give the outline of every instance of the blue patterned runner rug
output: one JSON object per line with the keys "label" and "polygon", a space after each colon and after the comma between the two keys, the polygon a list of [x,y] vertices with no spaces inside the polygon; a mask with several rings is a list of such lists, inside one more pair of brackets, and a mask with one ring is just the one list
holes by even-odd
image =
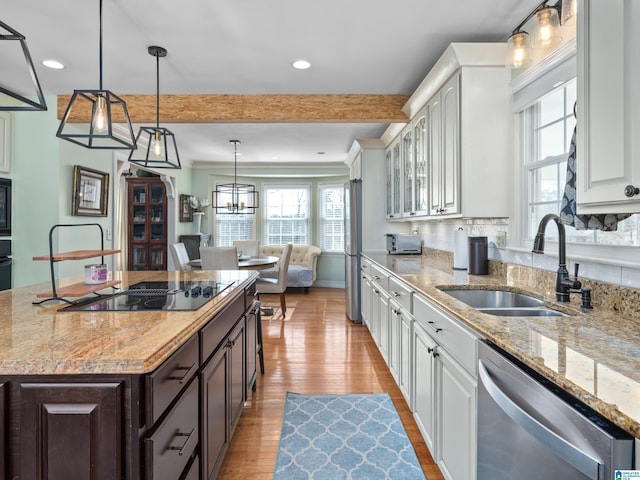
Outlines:
{"label": "blue patterned runner rug", "polygon": [[388,394],[346,395],[305,395],[288,392],[286,402],[278,454],[275,467],[274,480],[332,480],[336,479],[361,480],[391,479],[396,480],[425,480],[415,453],[393,404]]}

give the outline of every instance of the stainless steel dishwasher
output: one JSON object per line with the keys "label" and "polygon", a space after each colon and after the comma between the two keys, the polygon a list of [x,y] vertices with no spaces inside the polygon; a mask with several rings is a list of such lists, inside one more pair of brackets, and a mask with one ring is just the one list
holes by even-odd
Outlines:
{"label": "stainless steel dishwasher", "polygon": [[580,480],[584,479],[609,480],[614,478],[614,469],[631,469],[633,465],[633,437],[570,396],[496,347],[480,340],[478,347],[478,375],[477,480],[536,480],[563,479]]}

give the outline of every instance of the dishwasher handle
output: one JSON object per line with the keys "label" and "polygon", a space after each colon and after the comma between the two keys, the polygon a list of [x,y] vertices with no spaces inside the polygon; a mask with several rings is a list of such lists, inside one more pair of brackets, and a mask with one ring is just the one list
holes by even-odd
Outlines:
{"label": "dishwasher handle", "polygon": [[493,380],[484,362],[479,359],[479,369],[478,374],[488,393],[498,406],[514,421],[529,434],[546,447],[582,473],[591,478],[593,474],[597,471],[597,479],[602,480],[604,465],[596,459],[589,455],[554,432],[531,416],[503,392]]}

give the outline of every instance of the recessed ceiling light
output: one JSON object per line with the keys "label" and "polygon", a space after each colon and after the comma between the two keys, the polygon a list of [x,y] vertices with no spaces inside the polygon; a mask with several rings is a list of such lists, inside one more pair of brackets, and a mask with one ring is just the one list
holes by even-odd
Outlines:
{"label": "recessed ceiling light", "polygon": [[270,158],[273,160],[277,160],[280,158],[276,156],[274,156]]}
{"label": "recessed ceiling light", "polygon": [[295,69],[298,69],[302,70],[310,68],[311,64],[308,61],[300,59],[293,62],[292,65]]}
{"label": "recessed ceiling light", "polygon": [[53,69],[64,69],[65,67],[63,64],[55,60],[49,59],[47,60],[42,61],[42,64],[47,67]]}

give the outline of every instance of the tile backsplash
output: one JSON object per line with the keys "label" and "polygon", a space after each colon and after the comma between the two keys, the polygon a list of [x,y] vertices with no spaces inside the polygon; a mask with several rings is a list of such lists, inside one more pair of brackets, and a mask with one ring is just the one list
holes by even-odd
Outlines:
{"label": "tile backsplash", "polygon": [[[558,267],[558,256],[553,252],[542,254],[533,254],[530,250],[523,248],[515,248],[509,244],[509,220],[505,218],[484,218],[480,219],[454,219],[430,222],[412,222],[412,230],[418,230],[423,240],[423,244],[425,248],[448,251],[453,251],[453,233],[461,226],[469,236],[487,236],[489,243],[489,259],[511,265],[515,265],[555,272]],[[567,268],[573,276],[575,263],[579,263],[579,277],[629,288],[640,289],[640,268],[635,268],[622,261],[620,263],[601,261],[588,258],[576,258],[567,253]]]}

